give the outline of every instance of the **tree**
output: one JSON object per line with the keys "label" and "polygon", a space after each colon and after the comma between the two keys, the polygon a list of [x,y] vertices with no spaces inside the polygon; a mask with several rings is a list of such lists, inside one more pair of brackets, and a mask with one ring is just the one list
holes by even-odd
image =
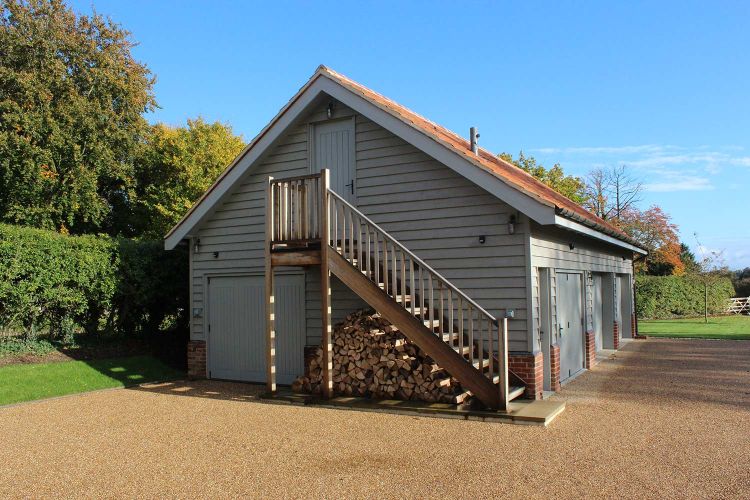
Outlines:
{"label": "tree", "polygon": [[0,220],[53,229],[69,228],[71,232],[107,231],[113,208],[126,202],[132,183],[132,159],[139,142],[147,127],[143,114],[156,106],[153,91],[154,79],[147,67],[132,58],[131,50],[134,45],[129,33],[113,22],[100,16],[78,16],[60,0],[3,0],[0,17]]}
{"label": "tree", "polygon": [[732,273],[732,280],[736,293],[735,297],[746,297],[750,296],[750,266]]}
{"label": "tree", "polygon": [[641,211],[631,206],[626,211],[622,212],[617,220],[618,226],[650,253],[643,261],[641,271],[645,270],[650,274],[664,275],[675,274],[684,274],[684,266],[680,258],[681,248],[678,233],[678,227],[671,221],[671,217],[659,207],[655,205],[644,211]]}
{"label": "tree", "polygon": [[230,126],[217,122],[210,124],[200,118],[188,121],[186,127],[172,127],[162,124],[152,126],[136,162],[134,204],[130,230],[133,234],[147,237],[160,238],[176,223],[216,179],[244,147],[244,142],[241,136],[234,135]]}
{"label": "tree", "polygon": [[708,292],[710,287],[730,275],[723,259],[723,251],[710,249],[701,244],[697,232],[694,235],[701,258],[698,262],[698,271],[696,274],[697,278],[703,283],[704,289],[704,321],[708,323]]}
{"label": "tree", "polygon": [[502,159],[515,165],[530,174],[561,194],[567,197],[573,201],[580,204],[584,201],[584,190],[585,186],[583,180],[577,177],[565,175],[561,165],[557,163],[548,169],[538,163],[533,156],[527,156],[521,151],[517,159],[514,159],[510,153],[502,153],[498,156]]}
{"label": "tree", "polygon": [[608,169],[594,169],[587,175],[583,206],[602,219],[616,221],[635,208],[640,200],[643,187],[642,183],[632,176],[625,165]]}
{"label": "tree", "polygon": [[695,254],[691,251],[689,246],[683,242],[680,245],[680,259],[682,262],[686,273],[695,273],[699,271],[699,265],[696,258]]}

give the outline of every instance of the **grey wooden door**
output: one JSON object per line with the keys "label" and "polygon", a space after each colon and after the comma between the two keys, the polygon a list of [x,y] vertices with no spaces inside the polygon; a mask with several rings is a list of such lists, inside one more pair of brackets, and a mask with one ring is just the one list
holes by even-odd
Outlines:
{"label": "grey wooden door", "polygon": [[584,349],[583,338],[583,318],[581,274],[572,273],[557,273],[556,285],[557,289],[557,304],[560,352],[560,377],[562,382],[583,369],[583,353]]}
{"label": "grey wooden door", "polygon": [[618,276],[619,285],[618,289],[620,293],[618,296],[620,300],[620,334],[622,338],[632,338],[632,289],[630,279],[630,275],[624,274]]}
{"label": "grey wooden door", "polygon": [[[266,382],[265,304],[263,276],[210,277],[208,291],[209,318],[208,339],[208,370],[211,378],[257,382]],[[304,310],[304,277],[300,275],[276,275],[275,281],[277,349],[277,383],[288,384],[304,372],[305,317]]]}
{"label": "grey wooden door", "polygon": [[318,173],[321,169],[328,168],[331,172],[330,188],[351,203],[355,205],[356,197],[356,175],[355,152],[354,119],[344,119],[335,121],[319,123],[314,125],[313,164],[313,173]]}
{"label": "grey wooden door", "polygon": [[601,274],[593,274],[593,295],[592,300],[593,314],[592,319],[595,335],[596,350],[599,351],[603,349],[603,299],[602,286],[603,286]]}

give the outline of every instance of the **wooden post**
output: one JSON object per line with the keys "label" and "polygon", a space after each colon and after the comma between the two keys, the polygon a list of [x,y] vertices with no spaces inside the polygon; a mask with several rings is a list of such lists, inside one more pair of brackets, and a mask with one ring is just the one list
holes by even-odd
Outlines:
{"label": "wooden post", "polygon": [[498,341],[498,354],[500,385],[499,383],[500,397],[500,410],[504,411],[508,411],[508,394],[509,390],[508,385],[508,317],[503,317],[498,327],[499,338]]}
{"label": "wooden post", "polygon": [[269,176],[267,185],[265,209],[266,209],[266,222],[265,261],[265,294],[266,300],[265,304],[266,316],[266,356],[267,378],[266,384],[267,390],[270,394],[276,393],[276,379],[275,352],[276,348],[275,315],[275,302],[273,280],[274,282],[273,270],[271,258],[271,247],[274,233],[273,229],[274,219],[274,202],[272,188],[273,177]]}
{"label": "wooden post", "polygon": [[325,398],[331,398],[333,394],[333,386],[332,373],[333,369],[332,348],[331,301],[331,294],[329,262],[328,256],[330,245],[329,200],[328,192],[330,181],[330,171],[322,168],[321,172],[320,215],[319,219],[320,223],[319,231],[320,235],[321,268],[321,303],[323,359],[322,376],[322,393]]}

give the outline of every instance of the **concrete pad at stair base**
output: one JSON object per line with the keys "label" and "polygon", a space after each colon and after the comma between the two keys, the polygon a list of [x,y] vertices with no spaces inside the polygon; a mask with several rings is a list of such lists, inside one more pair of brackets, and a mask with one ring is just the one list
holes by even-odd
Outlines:
{"label": "concrete pad at stair base", "polygon": [[272,402],[337,409],[380,412],[399,414],[493,422],[500,422],[518,424],[548,426],[565,408],[565,403],[560,401],[538,400],[515,400],[510,403],[508,412],[499,412],[487,410],[474,410],[461,408],[456,405],[447,403],[430,403],[415,401],[391,400],[375,400],[362,397],[345,396],[337,397],[328,400],[312,395],[307,395],[281,390],[275,395],[262,397]]}

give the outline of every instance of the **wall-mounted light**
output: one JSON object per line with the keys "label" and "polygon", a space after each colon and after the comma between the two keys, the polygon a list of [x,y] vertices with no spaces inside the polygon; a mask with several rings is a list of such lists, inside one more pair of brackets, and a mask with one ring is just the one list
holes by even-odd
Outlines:
{"label": "wall-mounted light", "polygon": [[333,117],[334,102],[332,101],[328,103],[326,111],[327,111],[327,116],[329,119]]}
{"label": "wall-mounted light", "polygon": [[479,243],[481,244],[485,244],[486,240],[486,237],[484,235],[480,235],[478,239]]}
{"label": "wall-mounted light", "polygon": [[571,242],[569,245],[570,250],[576,249],[575,248],[575,247],[574,243]]}
{"label": "wall-mounted light", "polygon": [[514,234],[515,232],[517,219],[515,214],[513,214],[509,217],[508,224],[508,234]]}
{"label": "wall-mounted light", "polygon": [[198,254],[200,250],[200,239],[196,238],[193,243],[193,248],[194,254]]}
{"label": "wall-mounted light", "polygon": [[219,253],[220,252],[216,251],[214,252],[213,253],[213,257],[215,258],[219,258]]}

